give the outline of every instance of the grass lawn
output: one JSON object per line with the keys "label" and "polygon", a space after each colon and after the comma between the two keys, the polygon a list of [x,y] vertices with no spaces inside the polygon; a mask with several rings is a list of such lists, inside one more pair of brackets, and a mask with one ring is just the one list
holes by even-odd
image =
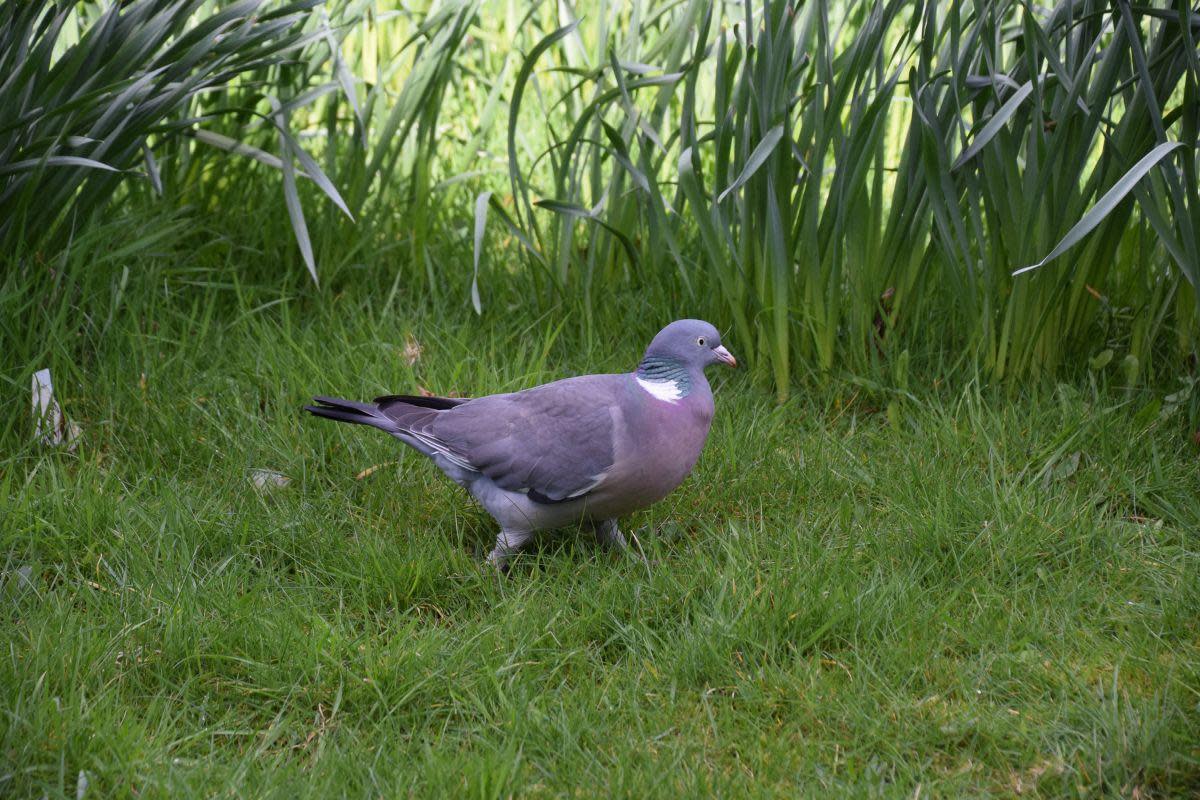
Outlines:
{"label": "grass lawn", "polygon": [[[969,386],[918,389],[889,415],[887,391],[838,378],[779,407],[743,373],[712,371],[718,416],[697,471],[674,496],[625,522],[654,564],[649,568],[570,535],[547,538],[502,579],[480,567],[495,532],[490,520],[422,458],[375,431],[323,422],[298,411],[314,392],[361,398],[417,387],[468,394],[514,389],[570,374],[631,368],[664,317],[632,305],[591,339],[519,313],[401,311],[364,290],[315,303],[292,297],[270,304],[236,286],[189,287],[178,275],[174,300],[153,300],[154,279],[89,341],[54,345],[59,395],[86,432],[78,452],[46,454],[31,447],[21,424],[0,438],[4,609],[0,669],[0,795],[74,797],[82,770],[90,797],[267,796],[1013,796],[1196,796],[1200,774],[1200,469],[1181,419],[1139,413],[1152,395],[1094,391],[1082,382],[1011,397]],[[289,475],[289,485],[257,490],[249,477],[259,467]],[[422,348],[415,365],[404,358],[408,335]],[[23,367],[5,391],[29,384]]]}

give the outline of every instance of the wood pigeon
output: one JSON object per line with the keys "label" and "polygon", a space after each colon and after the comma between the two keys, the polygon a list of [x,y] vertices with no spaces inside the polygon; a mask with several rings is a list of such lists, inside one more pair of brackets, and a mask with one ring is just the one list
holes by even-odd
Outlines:
{"label": "wood pigeon", "polygon": [[723,345],[714,325],[686,318],[669,324],[655,336],[634,372],[573,377],[516,392],[469,399],[399,395],[380,397],[370,404],[320,396],[304,410],[321,417],[380,428],[430,458],[446,475],[466,489],[500,525],[500,532],[487,561],[504,570],[509,558],[538,531],[582,524],[589,526],[602,545],[625,549],[626,543],[616,519],[657,502],[678,486],[691,471],[703,448],[714,412],[713,396],[703,369],[717,362],[736,367],[736,359]]}

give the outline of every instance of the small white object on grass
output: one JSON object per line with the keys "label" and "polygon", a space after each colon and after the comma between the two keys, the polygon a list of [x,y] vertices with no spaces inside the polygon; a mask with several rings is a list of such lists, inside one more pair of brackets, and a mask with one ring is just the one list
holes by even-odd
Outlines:
{"label": "small white object on grass", "polygon": [[420,359],[423,349],[421,345],[411,333],[406,335],[405,342],[402,352],[402,357],[404,361],[408,366],[412,366]]}
{"label": "small white object on grass", "polygon": [[74,450],[81,431],[79,425],[66,419],[54,395],[50,369],[41,369],[32,375],[32,411],[35,421],[35,438],[45,446],[60,446],[65,443],[70,451]]}
{"label": "small white object on grass", "polygon": [[273,470],[261,469],[253,469],[250,474],[250,478],[256,489],[265,490],[269,488],[280,488],[285,487],[289,484],[291,479],[287,476]]}

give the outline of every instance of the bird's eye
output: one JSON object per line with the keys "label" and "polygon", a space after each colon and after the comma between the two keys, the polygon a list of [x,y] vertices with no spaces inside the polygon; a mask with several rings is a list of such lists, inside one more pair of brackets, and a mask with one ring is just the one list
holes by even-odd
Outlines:
{"label": "bird's eye", "polygon": [[706,343],[706,339],[703,337],[699,337],[697,340],[697,344],[700,346],[704,346]]}

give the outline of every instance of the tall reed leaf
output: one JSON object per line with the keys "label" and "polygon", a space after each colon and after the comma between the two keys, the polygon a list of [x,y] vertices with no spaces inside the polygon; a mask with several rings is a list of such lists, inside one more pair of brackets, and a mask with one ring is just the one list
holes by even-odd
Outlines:
{"label": "tall reed leaf", "polygon": [[110,3],[28,0],[0,4],[0,108],[5,108],[6,123],[0,123],[0,241],[35,243],[57,237],[67,217],[82,220],[109,201],[124,176],[134,173],[152,135],[161,138],[189,127],[180,111],[195,98],[237,80],[239,76],[270,67],[303,43],[304,16],[319,0],[284,2],[248,0],[228,5],[202,0],[134,0]]}
{"label": "tall reed leaf", "polygon": [[1052,251],[1037,263],[1016,270],[1011,274],[1015,276],[1040,268],[1078,243],[1100,223],[1133,189],[1136,184],[1155,166],[1172,151],[1181,146],[1180,142],[1167,142],[1157,146],[1143,157],[1110,189],[1093,206],[1068,232]]}

